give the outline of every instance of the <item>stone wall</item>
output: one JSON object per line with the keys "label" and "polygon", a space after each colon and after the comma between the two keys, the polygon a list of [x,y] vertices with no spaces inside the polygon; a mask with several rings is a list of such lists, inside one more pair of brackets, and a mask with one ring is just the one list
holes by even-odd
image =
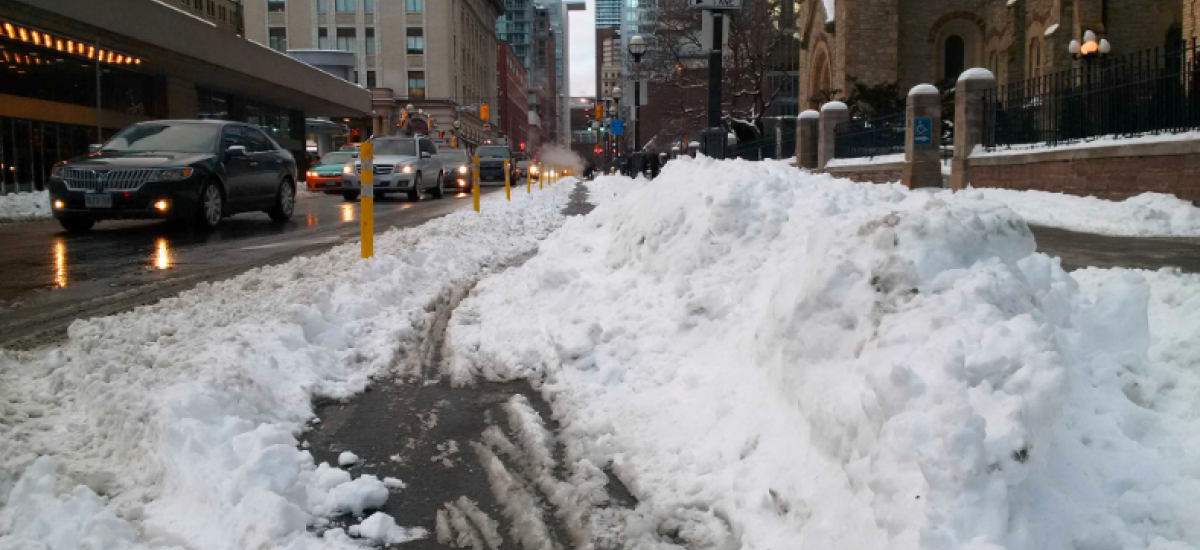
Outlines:
{"label": "stone wall", "polygon": [[996,156],[972,156],[968,181],[972,187],[992,187],[1023,190],[1037,190],[1103,198],[1110,200],[1121,200],[1146,192],[1168,193],[1189,201],[1200,202],[1200,139],[1193,140],[1104,147],[1073,148]]}
{"label": "stone wall", "polygon": [[903,174],[903,162],[898,163],[853,165],[830,167],[826,168],[824,172],[836,177],[849,179],[858,183],[897,183],[901,181]]}
{"label": "stone wall", "polygon": [[1189,42],[1194,39],[1200,42],[1200,0],[1183,0],[1182,20],[1183,36]]}

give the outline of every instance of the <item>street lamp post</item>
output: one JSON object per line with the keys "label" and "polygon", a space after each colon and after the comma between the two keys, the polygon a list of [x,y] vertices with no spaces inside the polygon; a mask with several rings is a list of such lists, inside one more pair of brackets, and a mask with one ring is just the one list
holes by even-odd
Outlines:
{"label": "street lamp post", "polygon": [[633,125],[634,150],[640,150],[641,146],[640,135],[640,113],[639,113],[641,90],[640,89],[640,63],[643,56],[647,50],[647,45],[645,39],[640,35],[636,35],[631,38],[629,44],[628,49],[634,60],[634,107],[632,119]]}
{"label": "street lamp post", "polygon": [[1105,57],[1111,50],[1111,45],[1107,39],[1098,40],[1096,35],[1093,31],[1089,30],[1083,34],[1083,42],[1073,39],[1069,44],[1068,48],[1075,60],[1083,62],[1084,108],[1087,115],[1086,119],[1089,124],[1095,119],[1094,115],[1091,111],[1093,103],[1090,96],[1094,69],[1093,65],[1096,61]]}
{"label": "street lamp post", "polygon": [[[617,111],[616,115],[613,119],[620,120],[620,103],[623,96],[623,90],[617,85],[612,91],[612,96],[615,101],[615,107]],[[616,137],[617,150],[621,152],[624,150],[621,144],[624,134]]]}

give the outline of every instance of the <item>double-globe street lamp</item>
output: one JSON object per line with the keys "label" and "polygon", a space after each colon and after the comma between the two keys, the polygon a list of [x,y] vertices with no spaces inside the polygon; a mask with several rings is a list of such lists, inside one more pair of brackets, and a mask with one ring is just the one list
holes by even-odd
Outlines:
{"label": "double-globe street lamp", "polygon": [[1099,114],[1092,111],[1101,105],[1092,101],[1091,93],[1093,84],[1094,62],[1103,58],[1111,51],[1111,45],[1107,39],[1097,39],[1095,32],[1088,30],[1083,35],[1083,42],[1073,39],[1069,43],[1068,49],[1074,58],[1083,62],[1082,73],[1084,90],[1083,99],[1083,106],[1086,116],[1079,122],[1085,122],[1090,125],[1101,119]]}
{"label": "double-globe street lamp", "polygon": [[641,146],[640,135],[640,131],[641,127],[638,109],[640,106],[641,91],[640,86],[640,63],[643,56],[647,50],[647,45],[645,39],[640,35],[636,35],[631,38],[627,49],[634,59],[634,107],[632,121],[634,125],[633,132],[633,136],[634,140],[633,149],[640,150]]}
{"label": "double-globe street lamp", "polygon": [[[612,91],[612,98],[614,99],[617,111],[616,120],[620,120],[620,108],[621,100],[623,97],[623,91],[620,86],[615,86]],[[616,136],[618,151],[623,153],[624,149],[620,146],[624,135],[624,131],[620,136]]]}

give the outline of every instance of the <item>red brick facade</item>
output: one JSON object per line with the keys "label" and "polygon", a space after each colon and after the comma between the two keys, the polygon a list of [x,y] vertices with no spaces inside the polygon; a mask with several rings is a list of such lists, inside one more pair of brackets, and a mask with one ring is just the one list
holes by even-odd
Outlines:
{"label": "red brick facade", "polygon": [[511,45],[506,42],[498,42],[497,63],[497,74],[499,85],[499,105],[500,131],[509,138],[510,146],[513,150],[517,150],[520,143],[529,141],[528,114],[529,109],[528,98],[528,75],[520,60],[516,55]]}
{"label": "red brick facade", "polygon": [[1031,189],[1095,197],[1111,200],[1121,200],[1146,192],[1168,193],[1192,202],[1200,201],[1200,154],[1145,157],[1134,156],[1078,159],[985,166],[973,163],[970,170],[970,184],[975,187],[992,187],[1023,190]]}

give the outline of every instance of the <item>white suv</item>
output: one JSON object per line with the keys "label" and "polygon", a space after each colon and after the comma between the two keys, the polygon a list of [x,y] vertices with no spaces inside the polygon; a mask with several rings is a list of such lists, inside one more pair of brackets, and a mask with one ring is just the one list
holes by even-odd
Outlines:
{"label": "white suv", "polygon": [[[442,182],[445,170],[437,156],[437,149],[432,140],[424,136],[410,137],[376,137],[369,141],[373,144],[374,196],[380,198],[389,193],[405,192],[412,201],[418,201],[424,191],[430,191],[435,198],[443,197]],[[348,201],[354,201],[360,196],[361,159],[355,161],[352,173],[343,173],[343,196]]]}

